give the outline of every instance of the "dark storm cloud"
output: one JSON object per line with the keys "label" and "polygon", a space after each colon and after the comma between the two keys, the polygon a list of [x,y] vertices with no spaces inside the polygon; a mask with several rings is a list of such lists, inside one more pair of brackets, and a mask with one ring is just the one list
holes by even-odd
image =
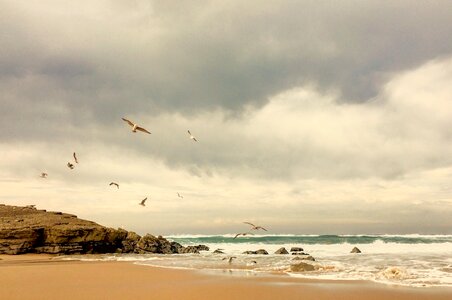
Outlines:
{"label": "dark storm cloud", "polygon": [[[75,112],[86,112],[96,116],[98,121],[111,122],[120,112],[133,113],[144,110],[154,114],[165,110],[180,111],[208,110],[222,108],[231,111],[240,111],[246,105],[262,106],[274,94],[297,85],[312,84],[323,90],[339,90],[343,95],[344,101],[363,101],[376,95],[379,85],[388,74],[412,67],[452,51],[451,29],[452,5],[451,1],[386,1],[290,1],[266,3],[260,1],[248,2],[198,1],[182,3],[178,1],[108,1],[98,4],[83,2],[69,6],[61,1],[20,2],[2,1],[0,37],[1,41],[0,76],[3,90],[28,89],[41,98],[22,95],[15,102],[18,109],[26,105],[38,105],[42,98],[66,105]],[[38,84],[30,87],[25,79],[30,76],[39,80]],[[8,86],[11,77],[20,82],[19,86]],[[105,105],[110,105],[112,111],[104,113]]]}

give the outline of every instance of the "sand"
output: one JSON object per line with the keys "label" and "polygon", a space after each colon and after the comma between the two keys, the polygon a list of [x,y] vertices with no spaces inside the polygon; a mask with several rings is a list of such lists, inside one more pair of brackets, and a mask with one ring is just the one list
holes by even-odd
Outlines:
{"label": "sand", "polygon": [[261,299],[314,299],[318,300],[329,299],[358,299],[362,300],[381,299],[415,300],[420,299],[452,299],[452,288],[412,288],[354,281],[336,281],[302,280],[285,276],[240,276],[227,273],[214,275],[196,271],[168,269],[137,265],[127,262],[90,262],[54,260],[51,255],[26,255],[12,256],[0,255],[0,299],[113,299]]}

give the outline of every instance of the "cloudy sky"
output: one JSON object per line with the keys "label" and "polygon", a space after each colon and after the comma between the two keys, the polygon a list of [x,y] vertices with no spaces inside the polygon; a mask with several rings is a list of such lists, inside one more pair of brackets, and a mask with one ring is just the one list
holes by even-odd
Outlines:
{"label": "cloudy sky", "polygon": [[[242,221],[252,221],[266,226],[274,233],[334,234],[339,233],[452,233],[452,28],[452,1],[231,1],[108,0],[98,1],[26,0],[0,0],[0,203],[15,205],[36,204],[39,208],[69,212],[105,225],[158,234],[193,233],[230,233],[245,229]],[[129,118],[150,130],[153,134],[133,133],[120,117]],[[65,166],[77,151],[80,162],[73,171]],[[189,140],[188,129],[199,139],[198,143]],[[148,196],[147,206],[143,208],[137,202]],[[120,183],[120,190],[108,185],[112,180]],[[48,179],[38,178],[42,171],[49,173]]]}

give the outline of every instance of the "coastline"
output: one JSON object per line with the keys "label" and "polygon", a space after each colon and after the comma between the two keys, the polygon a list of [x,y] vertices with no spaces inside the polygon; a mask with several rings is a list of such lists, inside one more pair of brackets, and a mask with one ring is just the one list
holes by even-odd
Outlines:
{"label": "coastline", "polygon": [[0,299],[139,299],[261,299],[362,299],[366,300],[379,299],[434,299],[443,300],[452,298],[452,288],[420,288],[391,286],[364,281],[334,281],[293,278],[289,276],[232,276],[227,273],[212,274],[201,271],[172,269],[146,266],[125,262],[99,261],[89,262],[81,261],[55,260],[53,255],[25,254],[16,256],[0,255],[0,275],[2,283],[0,290]]}

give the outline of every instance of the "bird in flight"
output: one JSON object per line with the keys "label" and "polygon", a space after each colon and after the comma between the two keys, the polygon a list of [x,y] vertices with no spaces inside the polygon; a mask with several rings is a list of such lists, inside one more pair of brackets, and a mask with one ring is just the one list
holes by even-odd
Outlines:
{"label": "bird in flight", "polygon": [[145,201],[147,200],[147,196],[146,198],[142,200],[139,204],[139,205],[144,206],[145,206]]}
{"label": "bird in flight", "polygon": [[109,184],[110,186],[115,185],[119,190],[119,184],[115,183],[116,182],[112,182]]}
{"label": "bird in flight", "polygon": [[74,165],[72,163],[68,162],[67,165],[70,169],[74,169]]}
{"label": "bird in flight", "polygon": [[224,260],[228,259],[228,263],[231,264],[233,260],[233,259],[237,258],[233,256],[229,257],[225,257],[221,259]]}
{"label": "bird in flight", "polygon": [[178,191],[177,196],[180,198],[184,198],[182,195],[181,196],[179,192]]}
{"label": "bird in flight", "polygon": [[244,223],[252,226],[251,230],[257,230],[261,229],[265,231],[267,231],[267,229],[263,228],[265,227],[255,225],[249,222],[242,222]]}
{"label": "bird in flight", "polygon": [[137,130],[150,134],[152,133],[150,132],[144,128],[139,126],[131,121],[124,118],[122,118],[122,120],[128,123],[132,128],[132,132],[136,133],[137,131]]}
{"label": "bird in flight", "polygon": [[188,131],[187,131],[190,136],[189,138],[196,142],[198,142],[198,141],[191,133],[189,129]]}
{"label": "bird in flight", "polygon": [[42,178],[47,178],[48,174],[44,172],[42,172],[40,176]]}
{"label": "bird in flight", "polygon": [[79,164],[78,163],[78,160],[75,152],[74,151],[73,155],[75,163]]}
{"label": "bird in flight", "polygon": [[248,232],[246,233],[239,233],[235,235],[233,239],[235,239],[240,236],[253,235],[253,234]]}

